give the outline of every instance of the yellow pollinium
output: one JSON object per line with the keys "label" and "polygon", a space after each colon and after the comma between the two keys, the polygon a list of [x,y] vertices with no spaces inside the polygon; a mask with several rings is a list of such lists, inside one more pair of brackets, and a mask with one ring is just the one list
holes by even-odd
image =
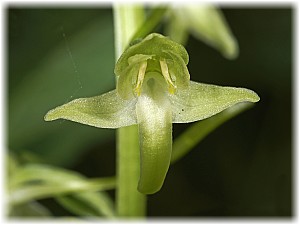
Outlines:
{"label": "yellow pollinium", "polygon": [[168,89],[169,93],[174,94],[177,87],[176,86],[172,81],[169,73],[167,64],[165,60],[163,59],[164,60],[160,60],[161,71],[163,76],[164,76],[165,79],[168,84]]}
{"label": "yellow pollinium", "polygon": [[145,75],[145,74],[147,67],[147,61],[145,61],[141,63],[138,74],[137,79],[136,86],[134,90],[137,96],[140,96],[141,92],[141,89]]}

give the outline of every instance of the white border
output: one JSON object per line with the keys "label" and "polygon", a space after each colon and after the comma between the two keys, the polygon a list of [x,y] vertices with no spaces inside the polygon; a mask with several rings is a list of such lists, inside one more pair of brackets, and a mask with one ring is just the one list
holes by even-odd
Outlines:
{"label": "white border", "polygon": [[246,1],[240,0],[184,0],[186,1],[178,0],[85,0],[87,1],[81,0],[53,0],[49,1],[45,0],[46,1],[40,0],[33,0],[29,1],[25,0],[1,0],[1,4],[5,5],[9,4],[13,4],[21,6],[43,5],[44,6],[53,5],[57,6],[68,5],[76,6],[89,5],[99,5],[115,3],[151,3],[175,3],[173,2],[185,4],[190,3],[207,3],[205,2],[214,3],[219,3],[229,5],[233,4],[239,6],[246,6],[250,5],[255,6],[264,6],[262,5],[270,6],[270,5],[274,6],[278,6],[291,5],[291,4],[298,5],[297,0],[261,0],[263,1],[257,0],[250,0],[252,1],[244,0]]}
{"label": "white border", "polygon": [[[300,123],[298,118],[299,108],[299,80],[299,48],[298,41],[300,37],[299,34],[299,5],[298,1],[280,1],[276,0],[270,1],[261,1],[257,0],[247,1],[233,0],[229,1],[223,0],[213,1],[203,1],[208,2],[221,3],[222,5],[247,6],[255,6],[259,7],[270,6],[293,6],[294,10],[293,31],[295,32],[293,38],[293,60],[292,62],[294,66],[293,71],[293,87],[295,91],[293,94],[293,112],[292,122],[296,122],[292,124],[293,134],[293,158],[292,162],[294,166],[293,169],[293,206],[294,219],[288,220],[274,217],[270,217],[270,219],[261,219],[242,217],[238,219],[230,218],[226,218],[213,220],[200,218],[193,218],[185,220],[174,218],[158,220],[154,219],[147,220],[148,223],[163,224],[185,223],[192,224],[250,224],[296,224],[300,223],[299,216],[299,196],[298,192],[299,188],[299,156],[298,149],[299,134],[298,130]],[[3,198],[5,198],[4,185],[4,170],[5,166],[4,159],[7,146],[6,143],[6,123],[5,119],[8,115],[6,114],[7,104],[5,96],[7,92],[6,87],[7,58],[6,57],[7,53],[6,26],[6,9],[8,5],[31,6],[48,6],[52,5],[65,6],[65,5],[80,6],[111,4],[112,1],[86,0],[88,1],[76,0],[54,0],[50,1],[34,0],[29,1],[15,0],[14,1],[2,0],[0,3],[1,7],[0,18],[0,30],[2,35],[0,37],[1,50],[0,59],[1,77],[0,86],[1,84],[0,99],[1,103],[0,118],[1,131],[0,138],[1,147],[0,154],[0,197],[1,201],[0,208],[0,224],[27,224],[39,224],[43,223],[52,224],[63,224],[67,223],[82,224],[87,224],[87,222],[77,222],[73,220],[69,222],[64,222],[56,219],[43,221],[28,221],[24,222],[16,220],[7,222],[4,217],[5,208]],[[126,1],[119,0],[112,2],[124,3],[135,3],[139,2],[152,3],[160,3],[175,2],[170,0],[158,0],[140,1],[136,0]],[[91,221],[88,223],[113,223],[117,223],[110,221],[103,221]],[[132,221],[124,221],[121,223],[141,223],[141,221]],[[184,3],[190,3],[195,2],[199,3],[201,1],[184,1]],[[181,3],[183,1],[174,1],[176,2]]]}

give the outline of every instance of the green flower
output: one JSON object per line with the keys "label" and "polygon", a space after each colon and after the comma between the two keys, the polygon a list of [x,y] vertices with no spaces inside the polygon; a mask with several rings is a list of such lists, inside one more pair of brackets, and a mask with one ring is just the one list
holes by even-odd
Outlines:
{"label": "green flower", "polygon": [[174,6],[170,12],[166,29],[167,34],[174,40],[183,44],[187,41],[188,37],[188,33],[191,33],[194,37],[219,50],[225,58],[230,59],[234,59],[238,56],[239,52],[238,44],[227,23],[225,18],[220,10],[216,7],[208,3],[203,4],[190,4],[180,5]]}
{"label": "green flower", "polygon": [[187,123],[205,119],[212,116],[237,103],[246,101],[251,102],[258,102],[260,97],[254,92],[245,88],[223,87],[190,81],[190,76],[187,68],[188,60],[188,54],[183,46],[159,34],[152,33],[141,41],[125,50],[116,64],[115,73],[118,77],[116,90],[94,97],[77,99],[49,111],[45,117],[46,122],[58,119],[65,119],[100,128],[118,128],[138,124],[141,154],[141,161],[140,180],[138,186],[139,191],[146,194],[151,194],[160,190],[169,167],[172,149],[172,123]]}

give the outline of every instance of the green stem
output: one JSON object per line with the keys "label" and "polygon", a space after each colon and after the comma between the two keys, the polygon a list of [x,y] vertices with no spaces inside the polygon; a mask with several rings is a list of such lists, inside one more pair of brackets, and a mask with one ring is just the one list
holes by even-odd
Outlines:
{"label": "green stem", "polygon": [[114,20],[115,42],[115,50],[116,60],[117,60],[129,44],[131,41],[133,36],[136,32],[138,27],[139,27],[143,24],[145,17],[144,9],[142,7],[135,5],[115,5],[114,8]]}
{"label": "green stem", "polygon": [[[117,189],[116,196],[117,212],[119,217],[144,217],[146,213],[146,196],[137,191],[137,187],[140,173],[140,160],[139,143],[137,126],[131,126],[129,127],[125,127],[118,129],[117,134]],[[118,6],[120,5],[114,7],[115,44],[116,50],[116,59],[120,58],[119,57],[130,42],[132,37],[136,30],[144,21],[144,12],[143,8],[135,5]]]}
{"label": "green stem", "polygon": [[159,7],[153,8],[149,16],[145,22],[140,26],[139,27],[133,36],[132,39],[133,40],[140,38],[144,38],[146,36],[155,29],[163,18],[168,8],[166,6],[163,6]]}

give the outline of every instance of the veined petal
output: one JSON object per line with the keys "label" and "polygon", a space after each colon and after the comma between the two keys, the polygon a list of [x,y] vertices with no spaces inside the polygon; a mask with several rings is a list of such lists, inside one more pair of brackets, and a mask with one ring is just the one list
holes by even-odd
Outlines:
{"label": "veined petal", "polygon": [[245,88],[225,87],[194,82],[191,80],[189,89],[183,89],[179,90],[175,95],[170,95],[170,99],[172,103],[173,117],[173,123],[183,123],[192,122],[204,119],[212,116],[239,102],[256,102],[260,99],[258,95],[253,91]]}
{"label": "veined petal", "polygon": [[100,128],[117,128],[132,125],[137,123],[136,118],[135,109],[136,99],[129,100],[127,101],[120,98],[117,94],[116,90],[114,90],[99,96],[87,98],[82,98],[76,99],[68,103],[51,110],[46,114],[44,119],[47,121],[50,121],[58,119],[65,119],[84,124]]}
{"label": "veined petal", "polygon": [[[147,194],[152,194],[160,190],[162,186],[170,164],[171,153],[172,149],[172,114],[171,107],[166,88],[161,88],[159,81],[153,78],[149,78],[143,86],[143,91],[137,102],[136,109],[139,131],[141,154],[141,163],[140,178],[138,186],[138,190],[142,193]],[[146,77],[150,77],[148,73]]]}

